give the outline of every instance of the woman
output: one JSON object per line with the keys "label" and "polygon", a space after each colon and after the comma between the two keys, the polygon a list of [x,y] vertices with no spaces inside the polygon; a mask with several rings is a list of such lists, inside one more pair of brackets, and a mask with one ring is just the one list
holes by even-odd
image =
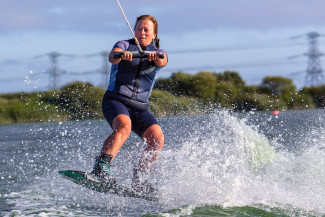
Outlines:
{"label": "woman", "polygon": [[[158,28],[158,24],[155,18],[149,15],[143,15],[138,17],[134,29],[136,38],[143,51],[154,51],[149,53],[147,59],[141,58],[133,58],[129,51],[140,51],[134,39],[120,41],[115,44],[109,56],[109,60],[112,64],[109,86],[103,98],[102,106],[103,114],[113,129],[113,133],[106,139],[103,145],[100,156],[96,157],[96,161],[92,173],[111,182],[116,182],[110,175],[110,166],[112,161],[130,134],[131,130],[141,137],[145,143],[146,147],[140,159],[138,166],[134,170],[132,182],[132,187],[137,191],[141,191],[146,193],[153,192],[154,188],[149,184],[146,177],[153,166],[164,145],[164,135],[158,123],[148,110],[149,105],[148,100],[153,87],[155,78],[158,71],[167,64],[167,53],[163,50],[159,49]],[[160,51],[164,56],[163,60],[154,53]],[[114,53],[122,53],[121,58],[114,58]]]}

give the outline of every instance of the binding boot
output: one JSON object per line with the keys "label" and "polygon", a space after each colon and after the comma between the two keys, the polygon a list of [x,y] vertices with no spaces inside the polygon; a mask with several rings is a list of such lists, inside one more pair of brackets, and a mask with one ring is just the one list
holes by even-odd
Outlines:
{"label": "binding boot", "polygon": [[134,167],[132,183],[131,186],[135,191],[145,193],[147,194],[155,192],[156,189],[150,184],[146,178],[147,175],[143,173],[138,169],[135,169]]}
{"label": "binding boot", "polygon": [[93,169],[93,170],[91,173],[98,177],[99,177],[106,180],[107,182],[111,183],[116,184],[116,179],[112,177],[111,176],[112,171],[111,173],[110,165],[113,158],[113,156],[111,155],[103,154],[101,155],[96,157],[95,163]]}

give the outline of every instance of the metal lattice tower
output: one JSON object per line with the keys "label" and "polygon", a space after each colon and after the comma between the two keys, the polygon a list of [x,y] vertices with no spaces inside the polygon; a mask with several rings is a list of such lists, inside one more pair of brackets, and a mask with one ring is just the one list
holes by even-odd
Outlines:
{"label": "metal lattice tower", "polygon": [[50,76],[49,87],[49,89],[56,89],[58,88],[59,78],[59,74],[57,66],[57,59],[61,54],[56,52],[52,52],[47,55],[50,57],[51,64],[51,68],[49,72]]}
{"label": "metal lattice tower", "polygon": [[307,34],[309,42],[309,49],[307,53],[305,54],[308,58],[308,63],[306,71],[305,82],[305,86],[319,85],[324,83],[324,79],[322,67],[321,66],[320,57],[324,55],[324,54],[319,51],[318,46],[318,38],[321,35],[316,32],[311,32]]}

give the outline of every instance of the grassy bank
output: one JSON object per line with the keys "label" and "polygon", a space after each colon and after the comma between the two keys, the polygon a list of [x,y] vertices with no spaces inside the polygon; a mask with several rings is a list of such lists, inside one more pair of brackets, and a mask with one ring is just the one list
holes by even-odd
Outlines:
{"label": "grassy bank", "polygon": [[[0,94],[0,124],[35,122],[61,121],[74,120],[96,119],[104,118],[101,111],[101,104],[103,95],[105,90],[87,83],[78,82],[74,82],[65,86],[59,90],[53,91],[28,93]],[[154,90],[152,93],[150,101],[151,101],[149,110],[154,114],[158,116],[180,115],[193,113],[199,111],[198,101],[192,97],[187,97],[183,96],[177,97],[173,96],[170,92],[161,90]]]}
{"label": "grassy bank", "polygon": [[[156,116],[167,116],[202,113],[222,107],[235,111],[266,110],[281,110],[315,108],[324,108],[325,104],[325,85],[316,87],[304,88],[298,91],[290,79],[279,77],[266,77],[260,86],[247,86],[236,72],[227,72],[221,73],[203,72],[193,75],[180,72],[174,74],[169,78],[158,79],[150,98],[150,106],[149,110]],[[60,90],[41,92],[4,94],[0,95],[0,124],[32,122],[39,122],[92,119],[103,118],[101,110],[101,102],[105,90],[88,83],[78,82],[74,82],[64,86]]]}
{"label": "grassy bank", "polygon": [[38,93],[24,93],[6,94],[0,95],[0,124],[2,124],[32,122],[58,121],[67,120],[69,115],[57,105],[44,101],[49,95],[56,94],[55,92],[40,92]]}

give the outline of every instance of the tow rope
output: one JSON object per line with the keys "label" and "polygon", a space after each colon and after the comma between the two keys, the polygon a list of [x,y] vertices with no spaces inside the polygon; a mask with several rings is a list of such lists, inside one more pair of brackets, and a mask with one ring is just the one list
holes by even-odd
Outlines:
{"label": "tow rope", "polygon": [[116,0],[117,3],[127,23],[127,24],[129,27],[134,38],[136,44],[139,49],[139,51],[142,55],[144,53],[138,41],[138,40],[135,35],[131,27],[125,14],[118,0]]}

